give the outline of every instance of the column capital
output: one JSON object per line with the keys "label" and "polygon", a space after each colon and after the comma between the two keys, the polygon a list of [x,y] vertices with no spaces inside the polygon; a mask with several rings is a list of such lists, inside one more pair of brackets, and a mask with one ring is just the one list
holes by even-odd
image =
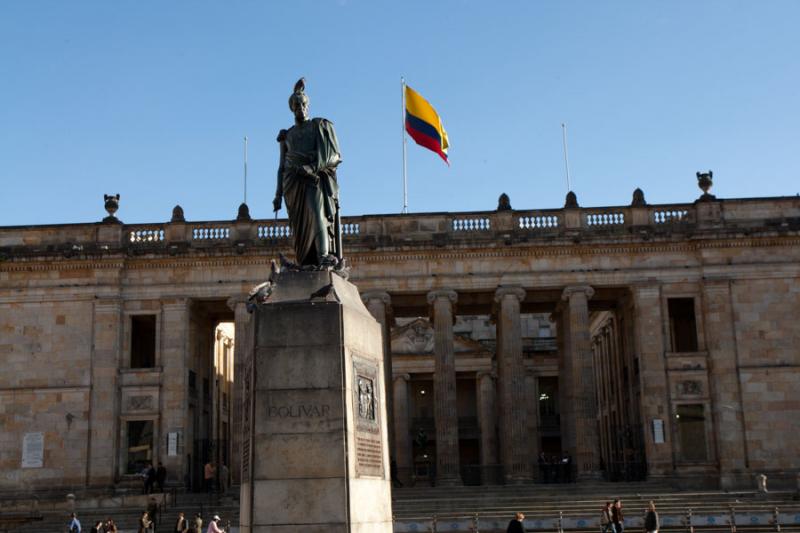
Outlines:
{"label": "column capital", "polygon": [[591,299],[595,292],[591,286],[587,285],[575,285],[573,286],[568,286],[564,288],[561,297],[562,301],[567,301],[571,299],[574,295],[579,294],[584,294],[587,299]]}
{"label": "column capital", "polygon": [[242,305],[246,305],[248,299],[247,295],[241,294],[243,295],[237,295],[229,297],[226,302],[227,306],[233,311],[236,311],[237,306]]}
{"label": "column capital", "polygon": [[381,302],[387,306],[391,305],[391,296],[385,291],[368,291],[360,294],[363,304],[368,305],[371,300],[377,300]]}
{"label": "column capital", "polygon": [[482,378],[487,377],[494,380],[497,379],[497,375],[495,371],[493,370],[484,370],[482,371],[478,371],[476,374],[476,378],[477,380],[481,380]]}
{"label": "column capital", "polygon": [[500,303],[502,299],[508,296],[517,298],[519,302],[523,301],[526,295],[526,291],[522,287],[518,286],[500,286],[495,290],[494,301]]}
{"label": "column capital", "polygon": [[395,374],[392,379],[394,383],[395,382],[399,380],[404,380],[402,381],[408,382],[410,379],[410,374],[406,373],[402,373],[400,374]]}
{"label": "column capital", "polygon": [[457,303],[458,297],[456,291],[448,289],[432,290],[427,295],[427,300],[429,304],[433,304],[437,299],[442,298],[447,298],[453,304]]}

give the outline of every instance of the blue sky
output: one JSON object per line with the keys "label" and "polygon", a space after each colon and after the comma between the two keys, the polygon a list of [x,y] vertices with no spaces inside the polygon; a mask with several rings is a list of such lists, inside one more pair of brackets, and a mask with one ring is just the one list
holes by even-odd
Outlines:
{"label": "blue sky", "polygon": [[573,187],[582,206],[625,205],[638,185],[651,203],[689,202],[698,196],[695,171],[714,169],[714,193],[723,198],[798,194],[800,188],[800,42],[797,31],[800,3],[794,0],[761,2],[677,0],[667,1],[384,2],[380,1],[74,1],[4,0],[0,12],[0,225],[90,222],[103,218],[102,194],[121,193],[120,219],[129,223],[166,221],[176,203],[183,205],[188,220],[231,220],[242,198],[242,137],[250,137],[248,203],[255,218],[270,218],[278,155],[277,132],[293,123],[286,102],[297,77],[306,76],[312,114],[334,121],[345,160],[339,172],[344,214],[395,213],[402,209],[400,76],[437,108],[449,133],[451,166],[408,140],[409,211],[493,210],[499,193],[506,192],[517,210],[562,207],[566,190],[560,124],[567,122]]}

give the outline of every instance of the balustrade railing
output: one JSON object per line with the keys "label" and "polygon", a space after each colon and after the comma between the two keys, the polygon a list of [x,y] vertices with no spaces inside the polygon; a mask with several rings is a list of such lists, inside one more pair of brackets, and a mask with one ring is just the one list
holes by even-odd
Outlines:
{"label": "balustrade railing", "polygon": [[474,232],[487,231],[491,230],[491,219],[487,216],[477,216],[475,217],[453,218],[451,227],[454,232]]}
{"label": "balustrade railing", "polygon": [[277,222],[266,224],[260,223],[257,228],[257,235],[258,239],[269,240],[273,240],[288,239],[291,235],[291,228],[286,221],[282,222],[278,221]]}
{"label": "balustrade railing", "polygon": [[654,208],[652,211],[652,215],[651,219],[652,223],[658,225],[662,224],[683,223],[689,222],[689,210],[685,208],[671,208],[667,207],[665,208]]}
{"label": "balustrade railing", "polygon": [[128,242],[132,244],[151,244],[163,242],[165,239],[165,232],[162,226],[150,226],[146,227],[138,227],[128,231]]}
{"label": "balustrade railing", "polygon": [[590,210],[585,215],[585,224],[590,227],[603,227],[624,225],[626,220],[625,213],[624,211],[616,211],[608,210],[598,211]]}
{"label": "balustrade railing", "polygon": [[541,230],[558,228],[561,224],[560,217],[556,214],[523,214],[518,217],[518,228],[525,230]]}
{"label": "balustrade railing", "polygon": [[356,236],[360,234],[360,223],[356,222],[342,222],[341,227],[341,231],[343,236]]}
{"label": "balustrade railing", "polygon": [[[714,216],[713,224],[705,226],[716,231],[729,225],[733,228],[744,221],[749,228],[768,225],[783,216],[789,228],[800,209],[800,201],[793,198],[775,198],[769,203],[759,199],[726,201],[724,216],[694,204],[596,207],[568,209],[450,213],[423,213],[412,215],[367,215],[342,218],[341,237],[354,243],[423,243],[448,239],[492,239],[501,237],[505,240],[545,234],[549,236],[578,231],[587,234],[609,235],[609,231],[630,227],[674,228],[697,224],[702,225]],[[114,243],[127,247],[173,248],[173,243],[187,243],[200,248],[233,244],[286,245],[293,235],[287,219],[273,220],[255,220],[251,222],[212,221],[153,224],[104,224],[100,223],[0,228],[0,258],[18,253],[38,253],[62,249],[57,246],[68,245],[76,250],[88,243],[96,243],[103,249],[110,249]]]}
{"label": "balustrade railing", "polygon": [[192,228],[192,239],[195,240],[211,241],[228,240],[230,237],[230,228],[223,226],[198,226]]}

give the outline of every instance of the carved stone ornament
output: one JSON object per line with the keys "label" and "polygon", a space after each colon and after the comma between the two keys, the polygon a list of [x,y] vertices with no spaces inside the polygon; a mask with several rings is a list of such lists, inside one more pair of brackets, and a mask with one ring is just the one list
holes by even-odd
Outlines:
{"label": "carved stone ornament", "polygon": [[140,395],[136,396],[128,396],[128,410],[133,411],[148,411],[153,409],[153,397],[149,395]]}
{"label": "carved stone ornament", "polygon": [[564,208],[578,208],[579,206],[576,195],[573,191],[569,191],[566,196]]}
{"label": "carved stone ornament", "polygon": [[180,205],[176,205],[172,211],[172,216],[170,222],[173,223],[181,223],[185,222],[184,212],[182,207]]}
{"label": "carved stone ornament", "polygon": [[237,214],[236,221],[252,221],[250,214],[248,205],[245,203],[243,203],[239,206]]}
{"label": "carved stone ornament", "polygon": [[357,380],[358,388],[358,413],[360,418],[371,421],[376,421],[375,408],[375,403],[374,384],[373,380],[363,376],[358,376]]}
{"label": "carved stone ornament", "polygon": [[631,205],[633,207],[643,207],[647,205],[642,189],[636,188],[633,192],[632,200]]}
{"label": "carved stone ornament", "polygon": [[713,200],[717,198],[708,192],[713,185],[713,173],[710,169],[708,172],[697,172],[696,175],[698,182],[698,187],[703,191],[703,195],[698,200],[704,201]]}
{"label": "carved stone ornament", "polygon": [[121,223],[115,215],[119,207],[120,194],[112,195],[104,194],[104,207],[108,214],[103,220],[103,222],[108,223]]}
{"label": "carved stone ornament", "polygon": [[434,332],[428,323],[416,322],[411,324],[406,333],[407,339],[417,352],[424,353],[431,351],[433,348],[433,342]]}
{"label": "carved stone ornament", "polygon": [[694,396],[703,394],[703,387],[702,382],[694,380],[688,380],[677,383],[677,391],[679,395]]}
{"label": "carved stone ornament", "polygon": [[506,193],[502,193],[498,198],[498,202],[497,211],[503,211],[512,210],[512,207],[510,203],[510,197]]}

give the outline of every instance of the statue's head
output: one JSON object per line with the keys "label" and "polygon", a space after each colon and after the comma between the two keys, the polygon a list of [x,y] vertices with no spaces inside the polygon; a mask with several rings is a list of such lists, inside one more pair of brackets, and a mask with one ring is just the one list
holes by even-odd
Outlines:
{"label": "statue's head", "polygon": [[296,120],[300,121],[304,121],[308,119],[309,100],[304,91],[305,89],[305,83],[304,78],[300,78],[295,85],[293,94],[289,97],[289,108],[295,116]]}

